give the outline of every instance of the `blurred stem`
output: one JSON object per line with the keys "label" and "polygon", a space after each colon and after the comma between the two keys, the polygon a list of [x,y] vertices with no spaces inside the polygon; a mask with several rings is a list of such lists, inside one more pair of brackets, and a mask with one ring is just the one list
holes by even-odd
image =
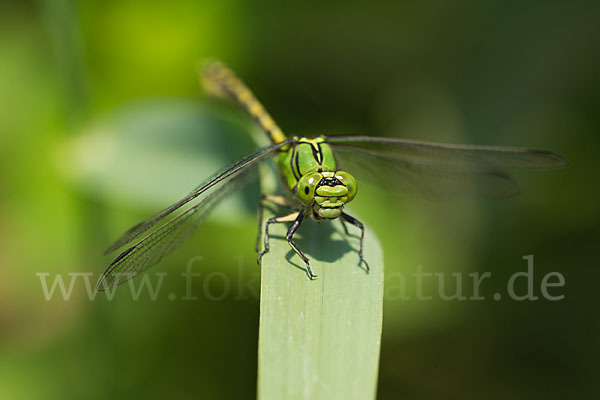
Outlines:
{"label": "blurred stem", "polygon": [[69,131],[73,132],[75,126],[89,115],[89,103],[86,74],[84,64],[81,40],[82,38],[76,4],[75,0],[42,0],[42,15],[49,34],[50,46],[53,54],[56,71],[62,84],[67,110],[63,115],[67,115],[67,122]]}
{"label": "blurred stem", "polygon": [[[73,135],[80,131],[81,126],[89,120],[90,108],[89,93],[87,89],[87,76],[83,54],[82,35],[76,0],[43,0],[40,7],[43,21],[49,36],[49,44],[52,50],[53,59],[49,64],[53,62],[57,80],[62,88],[62,102],[63,110],[59,113],[64,119],[59,120],[55,128],[63,135]],[[97,248],[99,243],[107,243],[106,210],[103,203],[90,202],[89,198],[79,197],[72,213],[79,214],[80,227],[79,228],[81,245],[77,248],[82,249],[78,257],[95,272],[103,265],[102,249]],[[88,229],[91,225],[95,229]]]}

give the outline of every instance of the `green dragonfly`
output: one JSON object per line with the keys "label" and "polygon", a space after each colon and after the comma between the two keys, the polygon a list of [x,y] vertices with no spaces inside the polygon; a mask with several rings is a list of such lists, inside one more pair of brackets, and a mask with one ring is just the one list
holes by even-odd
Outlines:
{"label": "green dragonfly", "polygon": [[[106,252],[111,252],[128,245],[112,262],[98,281],[98,289],[102,290],[127,281],[155,264],[178,247],[195,232],[209,211],[224,198],[247,183],[260,163],[275,157],[282,180],[287,189],[285,195],[263,195],[258,203],[259,235],[257,241],[257,253],[260,237],[264,236],[264,246],[258,257],[258,263],[269,250],[269,226],[278,223],[290,223],[286,238],[290,246],[304,262],[308,276],[314,278],[308,257],[294,244],[293,236],[306,218],[311,217],[317,220],[329,220],[340,218],[347,233],[346,223],[356,226],[361,231],[358,258],[368,272],[369,268],[363,254],[364,226],[360,221],[344,212],[344,206],[355,198],[357,191],[357,177],[387,190],[416,191],[429,195],[457,195],[475,190],[479,194],[490,196],[510,196],[519,190],[506,171],[510,169],[552,169],[566,166],[566,161],[558,155],[548,151],[523,148],[443,144],[404,139],[364,136],[319,136],[313,139],[298,136],[286,137],[278,126],[246,85],[229,68],[217,61],[209,61],[203,67],[202,78],[205,89],[210,95],[235,102],[248,112],[269,137],[271,145],[262,148],[217,172],[187,196],[125,232]],[[265,201],[294,210],[289,214],[271,218],[266,222],[262,236],[262,213]]]}

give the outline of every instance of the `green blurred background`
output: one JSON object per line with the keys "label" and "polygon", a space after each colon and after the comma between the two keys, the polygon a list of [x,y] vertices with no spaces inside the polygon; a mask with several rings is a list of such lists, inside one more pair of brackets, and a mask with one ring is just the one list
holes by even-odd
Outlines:
{"label": "green blurred background", "polygon": [[[516,174],[524,193],[508,200],[431,201],[410,197],[393,198],[366,185],[352,206],[383,243],[386,262],[386,296],[378,398],[384,399],[501,399],[596,398],[599,392],[597,295],[600,193],[598,178],[600,63],[600,2],[531,1],[344,2],[288,4],[275,1],[46,1],[3,2],[0,28],[0,399],[208,398],[223,399],[255,397],[258,327],[258,273],[254,253],[256,188],[217,211],[187,245],[149,272],[169,273],[155,302],[144,295],[137,301],[123,288],[110,302],[103,294],[90,302],[80,276],[68,301],[56,294],[46,302],[38,273],[48,273],[49,283],[57,274],[88,273],[92,285],[111,259],[101,253],[125,228],[182,196],[222,165],[252,150],[251,123],[234,107],[203,100],[194,69],[205,56],[223,59],[247,81],[288,134],[356,133],[458,143],[526,146],[552,149],[570,160],[568,170]],[[436,284],[425,285],[431,301],[417,301],[412,276],[419,264],[427,272],[493,273],[481,286],[485,301],[446,301],[436,295]],[[527,268],[522,256],[534,254],[534,286],[537,296],[543,275],[556,270],[565,276],[565,287],[550,290],[566,297],[560,301],[493,300],[492,293],[505,293],[508,277]],[[191,280],[197,300],[184,302],[185,286],[180,274],[191,260],[200,277]],[[399,298],[399,273],[406,277],[405,300]],[[201,293],[224,297],[216,302]]]}

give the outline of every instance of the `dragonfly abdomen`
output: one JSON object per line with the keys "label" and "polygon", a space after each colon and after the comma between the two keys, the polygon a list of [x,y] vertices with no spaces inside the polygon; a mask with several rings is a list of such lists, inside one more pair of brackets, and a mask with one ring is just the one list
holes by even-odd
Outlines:
{"label": "dragonfly abdomen", "polygon": [[287,138],[284,134],[249,88],[235,75],[235,73],[221,63],[216,61],[209,61],[205,63],[203,74],[203,84],[207,92],[216,97],[233,100],[248,112],[257,123],[267,134],[273,143],[283,142]]}

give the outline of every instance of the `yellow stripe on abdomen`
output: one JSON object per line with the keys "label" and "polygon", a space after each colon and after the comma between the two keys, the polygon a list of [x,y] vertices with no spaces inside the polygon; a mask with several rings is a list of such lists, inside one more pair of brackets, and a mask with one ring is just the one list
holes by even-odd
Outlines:
{"label": "yellow stripe on abdomen", "polygon": [[202,83],[207,93],[215,97],[232,100],[235,101],[247,111],[267,134],[272,142],[276,143],[284,141],[286,138],[284,134],[251,91],[230,69],[220,62],[216,61],[206,61],[202,73]]}

